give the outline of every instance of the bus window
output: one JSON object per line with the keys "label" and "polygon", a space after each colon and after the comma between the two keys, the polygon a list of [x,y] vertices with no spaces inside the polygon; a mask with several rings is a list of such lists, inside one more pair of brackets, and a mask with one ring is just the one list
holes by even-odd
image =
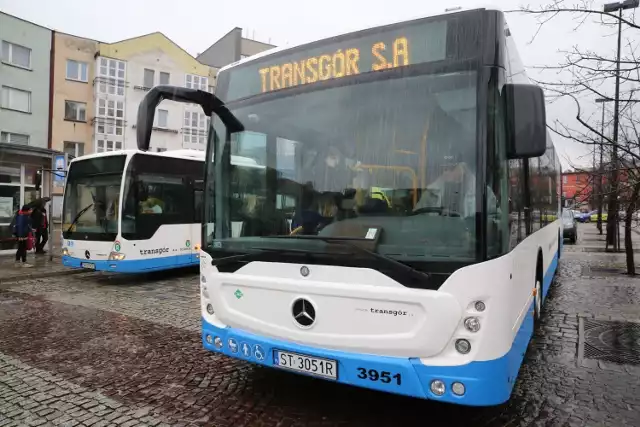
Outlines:
{"label": "bus window", "polygon": [[161,226],[172,224],[192,224],[195,220],[195,207],[193,185],[193,180],[201,168],[193,161],[182,159],[143,155],[135,155],[130,162],[130,171],[125,184],[125,194],[122,224],[122,236],[130,240],[148,239],[152,237]]}

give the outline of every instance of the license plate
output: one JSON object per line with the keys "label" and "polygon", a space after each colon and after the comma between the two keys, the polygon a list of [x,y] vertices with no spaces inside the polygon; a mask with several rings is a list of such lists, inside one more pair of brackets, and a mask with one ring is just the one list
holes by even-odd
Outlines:
{"label": "license plate", "polygon": [[88,269],[95,270],[95,265],[94,263],[90,263],[82,262],[81,265],[82,268]]}
{"label": "license plate", "polygon": [[274,365],[278,367],[295,371],[307,373],[312,375],[337,380],[337,361],[333,360],[320,358],[294,353],[277,350],[274,350]]}

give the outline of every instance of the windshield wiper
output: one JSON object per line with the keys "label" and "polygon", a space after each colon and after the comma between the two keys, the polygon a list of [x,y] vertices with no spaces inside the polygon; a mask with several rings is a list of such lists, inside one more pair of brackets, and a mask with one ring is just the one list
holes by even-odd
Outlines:
{"label": "windshield wiper", "polygon": [[[390,268],[396,271],[400,271],[406,273],[419,280],[427,280],[431,279],[431,275],[407,265],[394,259],[370,250],[361,247],[353,243],[349,242],[349,238],[329,237],[310,235],[295,235],[293,236],[268,236],[271,238],[275,238],[309,240],[320,240],[330,244],[336,244],[341,246],[350,248],[373,259],[380,261]],[[364,240],[362,239],[350,239],[353,240]]]}
{"label": "windshield wiper", "polygon": [[87,211],[93,206],[94,206],[94,203],[91,203],[91,204],[80,210],[76,216],[74,218],[70,225],[66,231],[66,233],[69,233],[73,227],[82,215]]}

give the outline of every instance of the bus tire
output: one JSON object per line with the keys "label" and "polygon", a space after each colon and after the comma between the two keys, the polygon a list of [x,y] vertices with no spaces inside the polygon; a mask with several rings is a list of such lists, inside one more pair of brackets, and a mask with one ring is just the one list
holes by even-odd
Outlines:
{"label": "bus tire", "polygon": [[535,291],[534,306],[534,327],[538,325],[541,321],[542,305],[542,284],[537,274],[535,285]]}
{"label": "bus tire", "polygon": [[558,234],[558,259],[562,258],[561,257],[562,247],[563,240],[560,231]]}

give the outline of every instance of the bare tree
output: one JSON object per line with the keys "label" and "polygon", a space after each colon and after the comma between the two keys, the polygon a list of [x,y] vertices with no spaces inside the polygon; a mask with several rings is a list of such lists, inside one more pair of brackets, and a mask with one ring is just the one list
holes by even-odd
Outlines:
{"label": "bare tree", "polygon": [[[601,3],[590,0],[554,0],[545,5],[537,7],[523,7],[514,12],[524,13],[535,16],[538,24],[537,29],[530,43],[534,43],[539,34],[557,18],[569,16],[575,24],[572,30],[577,32],[594,23],[617,37],[619,28],[621,32],[620,58],[618,62],[615,38],[611,38],[611,48],[604,53],[588,45],[577,45],[567,50],[560,50],[564,59],[559,63],[536,66],[543,78],[533,79],[544,88],[550,103],[568,98],[576,108],[575,120],[571,123],[556,120],[548,125],[552,132],[568,140],[577,142],[588,148],[594,158],[601,156],[608,159],[606,168],[602,164],[592,171],[592,184],[599,200],[607,199],[608,208],[607,233],[607,249],[610,245],[615,251],[619,247],[618,234],[618,215],[621,205],[625,212],[624,218],[625,230],[624,240],[627,260],[627,274],[635,274],[631,235],[633,214],[640,208],[640,172],[638,166],[640,162],[640,126],[636,109],[640,100],[640,63],[638,59],[638,49],[640,41],[640,26],[636,23],[634,11],[620,15],[603,11]],[[618,117],[599,119],[594,112],[595,98],[605,101],[614,101],[615,78],[619,78]],[[617,128],[615,139],[606,129]],[[609,189],[602,184],[606,177]]]}

